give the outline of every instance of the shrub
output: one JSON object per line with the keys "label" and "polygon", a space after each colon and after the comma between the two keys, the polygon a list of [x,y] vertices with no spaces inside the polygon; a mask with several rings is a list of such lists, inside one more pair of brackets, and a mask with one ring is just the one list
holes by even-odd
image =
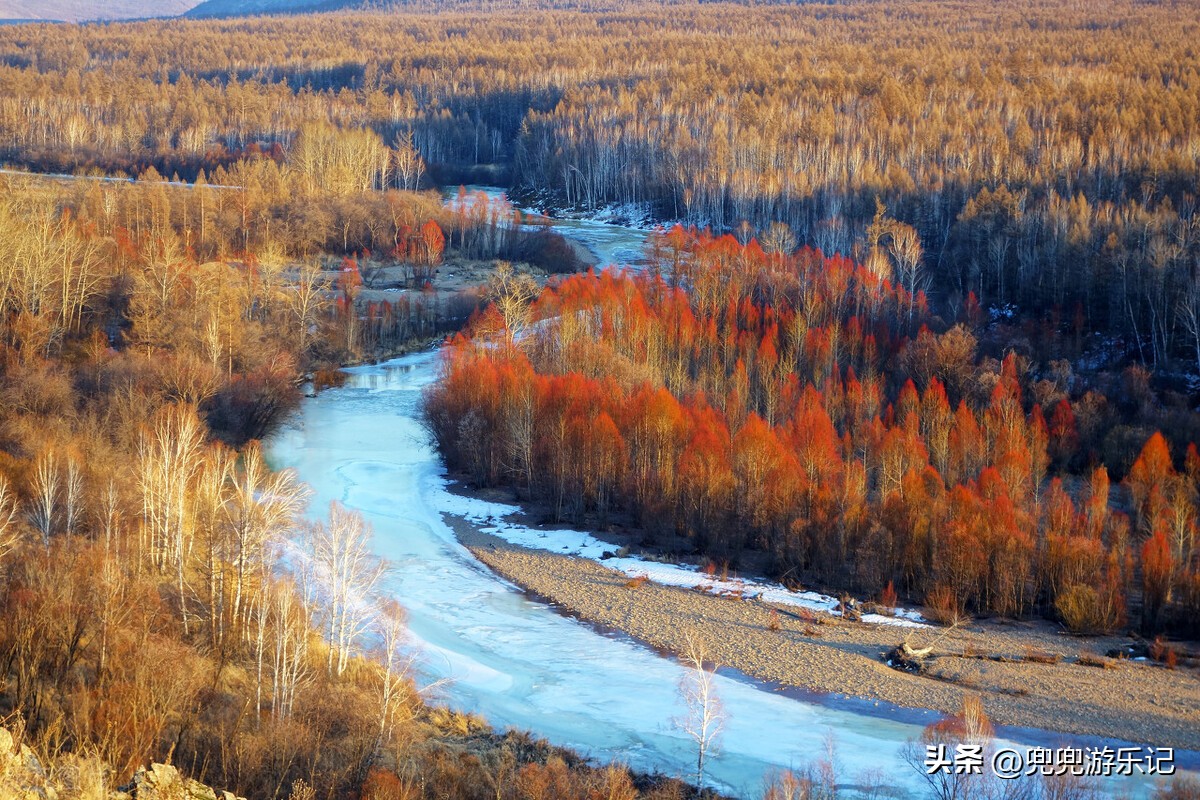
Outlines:
{"label": "shrub", "polygon": [[1059,593],[1055,601],[1055,608],[1064,625],[1074,634],[1097,634],[1111,631],[1116,623],[1116,617],[1113,607],[1102,594],[1091,587],[1081,584],[1071,584]]}
{"label": "shrub", "polygon": [[885,588],[881,591],[879,602],[880,605],[890,610],[895,608],[898,603],[897,593],[895,589],[893,581],[889,581]]}
{"label": "shrub", "polygon": [[790,770],[785,770],[775,775],[770,776],[768,785],[763,795],[764,800],[806,800],[813,797],[819,796],[817,788],[810,776],[796,773]]}
{"label": "shrub", "polygon": [[624,584],[627,589],[639,589],[649,581],[648,575],[643,574],[642,575],[638,575],[631,578]]}
{"label": "shrub", "polygon": [[925,616],[935,623],[946,625],[952,625],[960,623],[967,619],[963,605],[950,587],[943,585],[937,585],[926,595],[926,612]]}
{"label": "shrub", "polygon": [[1047,664],[1057,664],[1061,659],[1060,655],[1037,650],[1030,646],[1026,646],[1024,656],[1024,661],[1032,663]]}
{"label": "shrub", "polygon": [[797,608],[797,613],[801,620],[809,624],[824,624],[824,620],[811,608],[801,606]]}
{"label": "shrub", "polygon": [[1190,776],[1177,776],[1168,784],[1160,785],[1153,795],[1153,800],[1200,800],[1200,781]]}
{"label": "shrub", "polygon": [[323,368],[314,370],[312,381],[314,391],[319,392],[327,388],[337,388],[341,387],[345,384],[348,377],[347,373],[335,367]]}
{"label": "shrub", "polygon": [[1118,665],[1115,661],[1101,656],[1090,653],[1081,653],[1075,662],[1080,665],[1104,669],[1117,669]]}
{"label": "shrub", "polygon": [[1167,668],[1173,670],[1177,667],[1178,655],[1176,651],[1166,643],[1166,642],[1160,634],[1152,643],[1149,648],[1149,655],[1152,660],[1163,665]]}
{"label": "shrub", "polygon": [[364,800],[390,800],[397,797],[404,797],[401,790],[399,777],[392,771],[378,768],[371,768],[363,787],[362,796]]}

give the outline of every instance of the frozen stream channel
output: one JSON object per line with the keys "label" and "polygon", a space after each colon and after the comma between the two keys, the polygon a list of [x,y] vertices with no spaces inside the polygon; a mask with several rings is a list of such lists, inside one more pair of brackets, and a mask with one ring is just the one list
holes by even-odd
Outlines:
{"label": "frozen stream channel", "polygon": [[[547,221],[554,231],[566,237],[583,243],[598,259],[598,268],[615,265],[638,267],[645,263],[644,247],[648,231],[643,229],[628,227],[587,218],[558,218],[546,217],[535,211],[519,209],[530,215],[530,227],[536,227],[538,220]],[[509,202],[506,192],[500,187],[477,185],[469,185],[464,188],[470,197],[482,192],[492,202]],[[444,194],[447,204],[453,206],[456,201],[458,190],[447,190]],[[639,213],[639,208],[630,208],[635,215]]]}
{"label": "frozen stream channel", "polygon": [[[273,466],[294,468],[314,490],[313,512],[321,514],[333,498],[363,512],[375,528],[375,549],[396,567],[388,589],[406,608],[423,684],[441,680],[440,699],[456,707],[482,714],[497,728],[517,727],[603,760],[620,760],[634,767],[687,777],[694,765],[694,748],[671,723],[683,711],[676,692],[683,668],[622,636],[609,636],[531,599],[481,565],[457,541],[438,510],[446,504],[444,466],[418,418],[422,389],[436,379],[437,353],[428,351],[375,366],[352,368],[346,386],[304,401],[299,417],[268,444]],[[787,696],[732,677],[718,676],[717,685],[729,717],[718,754],[709,764],[709,778],[741,797],[759,797],[764,775],[775,769],[804,766],[822,757],[827,736],[833,734],[842,784],[855,784],[866,770],[881,770],[890,785],[920,791],[922,779],[899,758],[901,749],[936,714],[876,708],[871,702]],[[570,234],[587,244],[606,262],[644,234],[629,228],[605,232],[600,223],[570,222]],[[1018,738],[1049,745],[1057,740],[1027,732]],[[597,226],[603,236],[587,236]]]}
{"label": "frozen stream channel", "polygon": [[[426,682],[446,679],[442,697],[457,707],[481,713],[497,727],[515,726],[600,758],[622,760],[635,767],[686,776],[694,759],[692,748],[670,721],[682,712],[676,693],[681,666],[623,638],[606,636],[527,597],[481,565],[456,540],[439,513],[445,482],[441,461],[417,418],[422,388],[435,378],[437,354],[431,352],[403,358],[379,366],[354,368],[347,386],[305,401],[300,418],[270,443],[273,464],[293,467],[315,492],[312,508],[319,513],[333,498],[362,511],[374,525],[376,550],[396,567],[390,590],[408,609],[410,628]],[[910,770],[898,764],[898,750],[920,727],[796,700],[733,679],[718,677],[719,689],[729,715],[720,755],[710,763],[710,776],[743,796],[757,796],[764,774],[775,767],[799,766],[821,756],[827,732],[833,731],[848,776],[873,765],[907,778]]]}

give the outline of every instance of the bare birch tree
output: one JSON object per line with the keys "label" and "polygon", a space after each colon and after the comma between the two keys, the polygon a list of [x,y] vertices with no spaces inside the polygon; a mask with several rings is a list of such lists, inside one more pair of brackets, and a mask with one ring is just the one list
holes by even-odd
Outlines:
{"label": "bare birch tree", "polygon": [[675,726],[695,742],[697,751],[696,772],[696,785],[702,788],[706,761],[715,749],[727,718],[723,705],[715,686],[715,666],[705,667],[703,644],[689,635],[686,649],[682,655],[682,661],[687,670],[679,682],[679,693],[686,709],[685,714],[675,719]]}
{"label": "bare birch tree", "polygon": [[32,505],[29,513],[30,523],[41,536],[43,545],[48,551],[50,544],[50,540],[58,515],[58,507],[61,479],[56,456],[52,451],[48,450],[38,458],[34,472]]}
{"label": "bare birch tree", "polygon": [[790,254],[795,250],[797,243],[797,238],[789,226],[785,223],[777,221],[772,221],[762,236],[761,241],[763,249],[768,253],[782,258]]}
{"label": "bare birch tree", "polygon": [[204,564],[200,567],[208,585],[208,609],[210,642],[214,652],[223,653],[229,614],[227,598],[227,588],[231,546],[228,521],[230,497],[230,482],[233,474],[235,454],[221,444],[208,447],[194,487],[194,521],[196,536],[204,552]]}
{"label": "bare birch tree", "polygon": [[890,227],[891,240],[889,246],[889,251],[894,261],[897,280],[909,294],[909,314],[910,320],[914,313],[916,294],[925,288],[925,280],[922,270],[923,251],[917,231],[910,225],[897,221],[892,221]]}
{"label": "bare birch tree", "polygon": [[516,272],[509,262],[499,262],[487,285],[487,295],[495,305],[504,321],[506,342],[511,345],[518,339],[529,322],[532,303],[538,292],[537,283],[528,275]]}
{"label": "bare birch tree", "polygon": [[0,561],[17,547],[21,539],[21,531],[17,522],[19,515],[19,507],[17,499],[8,482],[4,477],[0,475]]}
{"label": "bare birch tree", "polygon": [[99,685],[104,685],[108,678],[108,667],[112,649],[113,632],[119,630],[126,622],[131,613],[131,607],[127,601],[128,575],[115,557],[101,560],[101,580],[97,581],[91,598],[98,631],[96,639],[97,657],[96,680]]}
{"label": "bare birch tree", "polygon": [[425,167],[425,163],[414,143],[412,131],[397,134],[393,145],[394,149],[393,157],[396,173],[396,183],[398,188],[408,190],[415,190],[419,187]]}
{"label": "bare birch tree", "polygon": [[291,716],[296,702],[297,689],[309,679],[310,671],[308,657],[309,637],[311,630],[311,614],[306,604],[302,602],[295,586],[289,582],[280,582],[274,593],[275,634],[272,667],[272,692],[271,709],[276,718],[283,719]]}
{"label": "bare birch tree", "polygon": [[382,561],[371,552],[369,544],[372,533],[370,526],[358,512],[348,510],[338,502],[332,501],[328,522],[316,522],[311,529],[311,552],[315,581],[324,600],[329,648],[327,667],[330,674],[342,675],[359,639],[369,626],[373,609],[372,594],[386,571]]}
{"label": "bare birch tree", "polygon": [[96,518],[96,525],[101,541],[103,541],[106,554],[116,557],[116,539],[120,531],[122,514],[123,502],[116,479],[110,477],[99,496],[95,512]]}
{"label": "bare birch tree", "polygon": [[330,288],[330,284],[317,263],[313,261],[306,261],[299,269],[295,283],[291,287],[286,296],[288,307],[296,323],[299,349],[302,354],[306,350],[311,329],[317,326],[328,301],[327,299]]}
{"label": "bare birch tree", "polygon": [[406,702],[410,696],[407,685],[412,658],[403,651],[407,629],[404,608],[397,602],[393,600],[384,604],[377,617],[375,627],[380,639],[381,655],[384,671],[380,695],[379,728],[376,745],[376,753],[391,739],[395,724],[403,720],[407,711]]}
{"label": "bare birch tree", "polygon": [[269,546],[291,529],[298,515],[303,511],[309,495],[308,489],[297,481],[294,471],[288,470],[272,473],[267,467],[259,444],[255,441],[243,451],[241,467],[234,482],[232,496],[228,506],[231,538],[228,556],[234,568],[231,619],[245,630],[249,622],[246,606],[247,581],[252,570],[267,560]]}
{"label": "bare birch tree", "polygon": [[1200,373],[1200,275],[1193,274],[1186,282],[1186,288],[1177,304],[1177,314],[1188,336],[1190,346],[1194,354],[1196,368]]}
{"label": "bare birch tree", "polygon": [[64,486],[64,532],[69,536],[74,534],[82,513],[83,477],[79,461],[74,454],[68,454],[66,461],[66,472]]}
{"label": "bare birch tree", "polygon": [[166,406],[158,412],[139,440],[138,453],[139,484],[142,494],[143,522],[143,545],[155,567],[164,572],[174,568],[184,629],[188,630],[189,621],[187,607],[185,565],[192,543],[191,493],[193,478],[199,466],[203,434],[203,427],[193,406],[183,404]]}

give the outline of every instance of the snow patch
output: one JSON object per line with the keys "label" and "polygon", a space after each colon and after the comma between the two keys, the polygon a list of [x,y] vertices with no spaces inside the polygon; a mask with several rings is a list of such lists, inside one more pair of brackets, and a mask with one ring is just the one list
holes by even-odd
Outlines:
{"label": "snow patch", "polygon": [[[459,495],[442,488],[434,494],[433,501],[439,511],[464,518],[480,526],[482,531],[520,546],[588,559],[633,578],[642,577],[659,584],[694,590],[722,597],[748,599],[840,616],[839,599],[813,591],[794,592],[777,583],[743,578],[720,579],[690,565],[657,562],[634,556],[618,556],[611,545],[583,532],[569,529],[547,530],[530,528],[505,519],[521,511],[518,507]],[[927,622],[917,611],[896,608],[893,616],[872,613],[862,615],[863,622],[909,627],[929,627]]]}
{"label": "snow patch", "polygon": [[1017,318],[1019,310],[1015,304],[1007,304],[1003,305],[998,305],[990,306],[988,310],[990,316],[993,321],[1011,321]]}
{"label": "snow patch", "polygon": [[660,224],[656,222],[650,205],[643,203],[625,203],[623,204],[610,204],[589,212],[566,212],[561,215],[569,219],[599,223],[648,232],[653,231]]}

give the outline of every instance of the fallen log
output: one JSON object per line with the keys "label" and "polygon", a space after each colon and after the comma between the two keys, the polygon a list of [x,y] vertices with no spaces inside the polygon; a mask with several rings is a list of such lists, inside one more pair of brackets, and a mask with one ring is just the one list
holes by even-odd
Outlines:
{"label": "fallen log", "polygon": [[910,673],[920,673],[924,668],[925,660],[932,655],[933,650],[932,646],[923,648],[912,648],[906,641],[888,651],[884,657],[885,663],[891,668]]}

